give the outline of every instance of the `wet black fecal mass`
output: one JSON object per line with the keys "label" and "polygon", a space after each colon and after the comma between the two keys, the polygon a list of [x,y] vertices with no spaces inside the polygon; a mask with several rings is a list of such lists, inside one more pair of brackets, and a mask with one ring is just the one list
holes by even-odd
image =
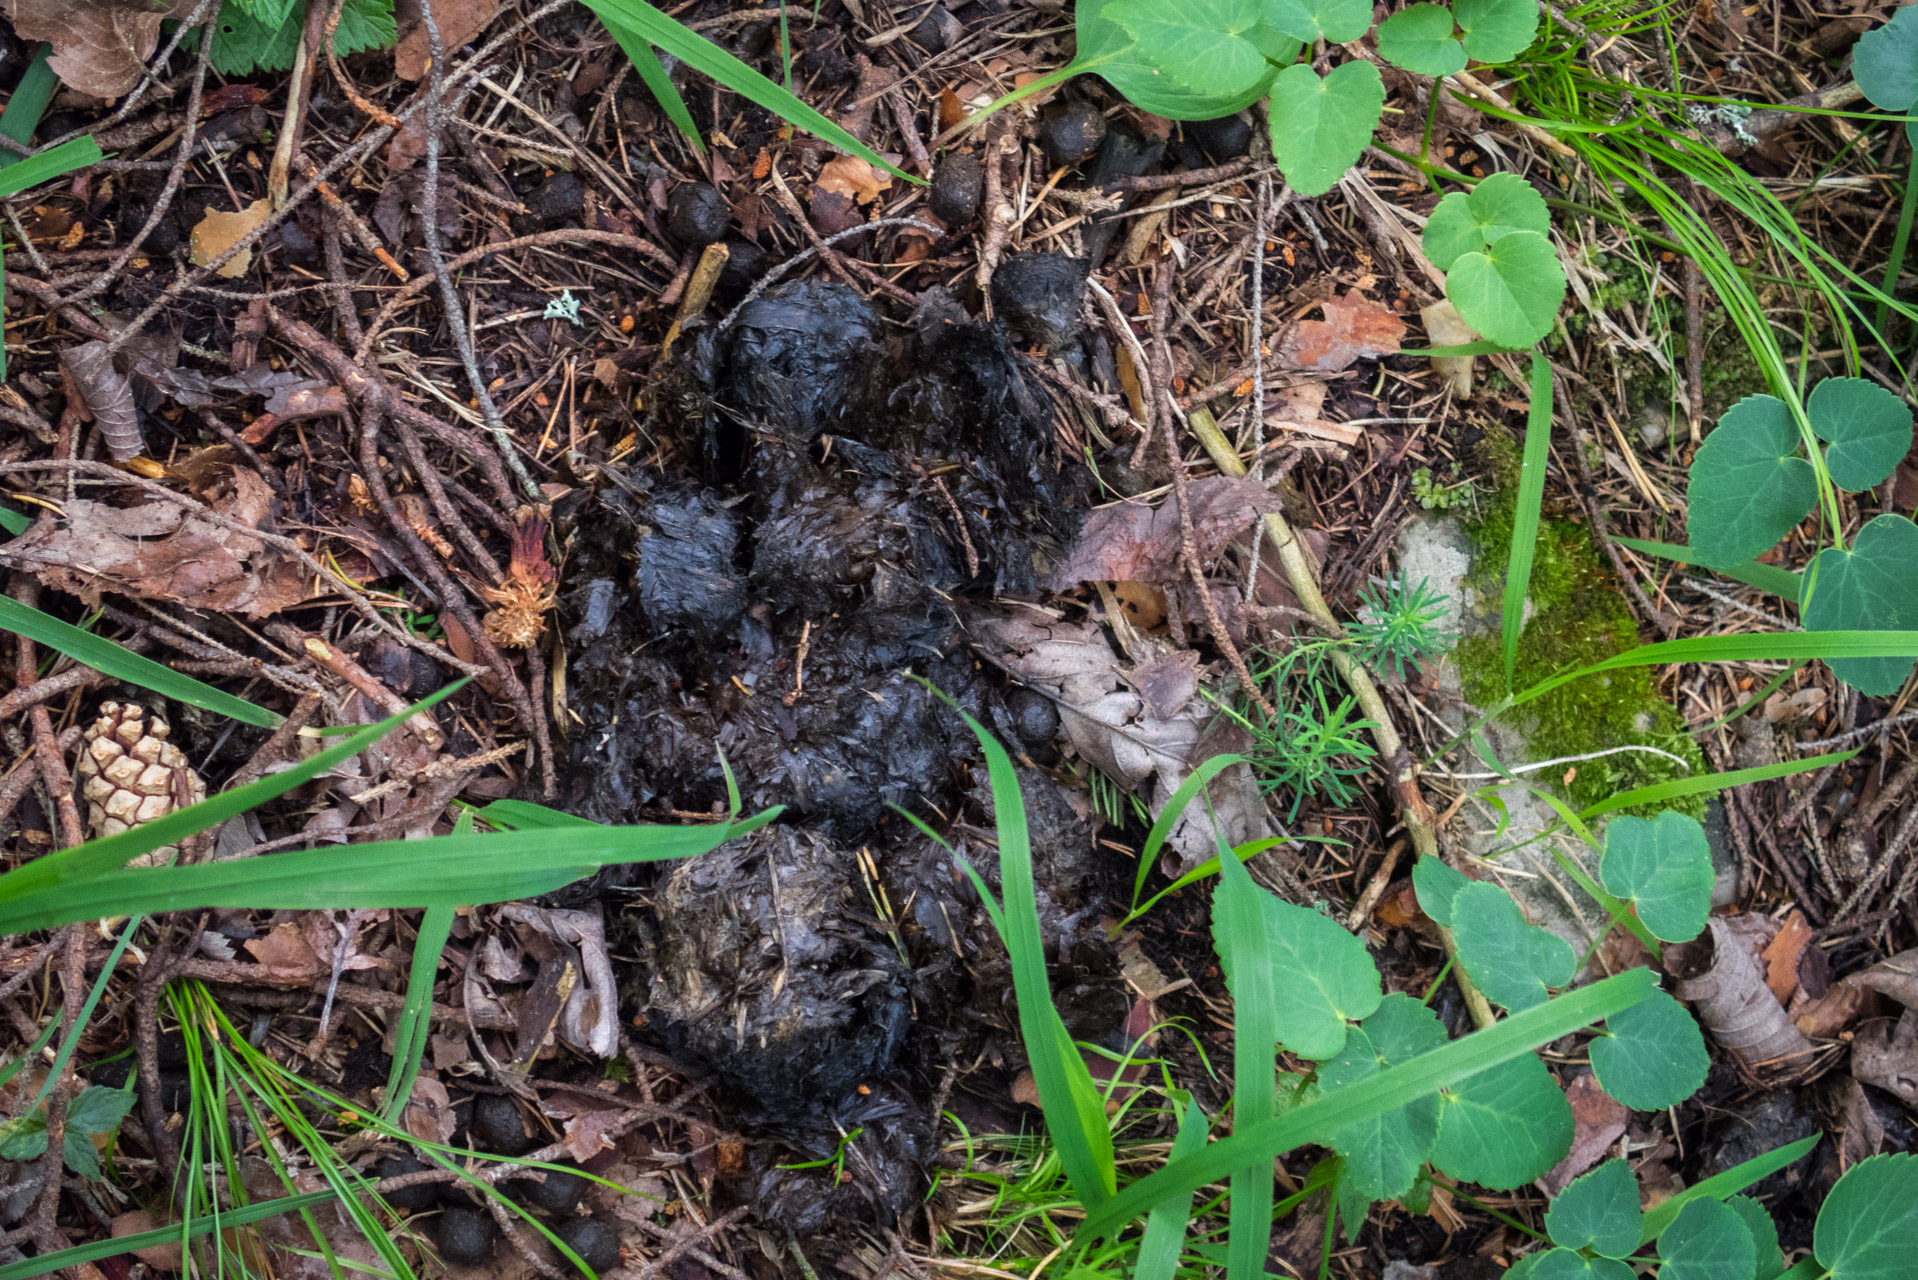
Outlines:
{"label": "wet black fecal mass", "polygon": [[[713,1105],[748,1139],[749,1160],[732,1189],[763,1220],[804,1236],[835,1224],[889,1223],[924,1194],[934,1131],[931,1097],[946,1063],[988,1054],[1014,1074],[1023,1066],[1006,957],[955,857],[893,811],[897,805],[951,836],[960,855],[996,878],[991,812],[979,748],[962,718],[928,683],[1034,760],[1056,762],[1057,713],[1004,685],[968,649],[955,605],[1042,596],[1041,585],[1094,498],[1090,470],[1061,443],[1058,408],[1005,322],[974,322],[949,303],[887,318],[846,286],[815,280],[781,286],[745,302],[730,328],[696,334],[648,392],[661,460],[560,500],[553,514],[566,556],[559,620],[567,658],[561,806],[602,822],[681,821],[726,810],[729,768],[747,813],[785,805],[779,822],[683,865],[621,869],[567,890],[575,902],[630,887],[606,902],[640,959],[622,974],[622,1023],[712,1084]],[[1081,1033],[1097,1041],[1117,1036],[1127,1009],[1091,992],[1122,989],[1098,925],[1108,891],[1094,882],[1095,824],[1050,775],[1024,770],[1043,922]]]}

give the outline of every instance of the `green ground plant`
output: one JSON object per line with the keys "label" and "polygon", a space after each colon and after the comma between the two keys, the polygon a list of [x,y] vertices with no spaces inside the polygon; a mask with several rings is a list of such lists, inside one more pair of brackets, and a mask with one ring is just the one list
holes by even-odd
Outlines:
{"label": "green ground plant", "polygon": [[[307,0],[226,0],[216,20],[210,56],[214,68],[226,76],[246,76],[258,71],[282,71],[292,68],[307,17]],[[393,46],[397,33],[393,0],[344,0],[333,40],[334,54],[341,56]]]}

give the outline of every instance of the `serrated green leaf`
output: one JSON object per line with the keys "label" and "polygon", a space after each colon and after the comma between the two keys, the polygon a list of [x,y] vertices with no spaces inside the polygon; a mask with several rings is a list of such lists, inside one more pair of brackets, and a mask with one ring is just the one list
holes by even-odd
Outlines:
{"label": "serrated green leaf", "polygon": [[[1918,527],[1907,517],[1885,513],[1864,524],[1849,549],[1828,548],[1820,552],[1804,576],[1803,589],[1809,597],[1801,601],[1801,621],[1808,630],[1897,630],[1918,627]],[[1869,696],[1888,696],[1897,692],[1913,668],[1913,662],[1902,657],[1827,659],[1834,675]]]}
{"label": "serrated green leaf", "polygon": [[45,1107],[38,1107],[27,1115],[9,1120],[0,1125],[0,1160],[21,1161],[36,1159],[45,1152],[47,1144]]}
{"label": "serrated green leaf", "polygon": [[1918,101],[1918,16],[1907,7],[1899,8],[1888,23],[1862,35],[1854,46],[1852,74],[1858,86],[1873,104],[1887,111],[1906,112]]}
{"label": "serrated green leaf", "polygon": [[1344,1047],[1348,1022],[1367,1018],[1379,1008],[1383,992],[1378,972],[1362,941],[1331,919],[1315,911],[1281,901],[1268,893],[1261,896],[1274,969],[1273,992],[1279,1042],[1300,1056],[1321,1061],[1337,1055]]}
{"label": "serrated green leaf", "polygon": [[1606,1094],[1634,1110],[1654,1111],[1677,1105],[1701,1087],[1710,1064],[1702,1035],[1691,1015],[1667,993],[1658,990],[1636,1005],[1608,1019],[1605,1033],[1594,1038],[1587,1049],[1593,1070]]}
{"label": "serrated green leaf", "polygon": [[1547,1067],[1530,1053],[1483,1072],[1441,1093],[1439,1138],[1432,1158],[1434,1165],[1452,1177],[1494,1189],[1513,1189],[1537,1178],[1555,1166],[1569,1150],[1574,1128],[1570,1106]]}
{"label": "serrated green leaf", "polygon": [[1469,193],[1456,192],[1446,195],[1432,213],[1423,236],[1423,246],[1428,257],[1441,270],[1449,270],[1462,254],[1479,251],[1512,232],[1529,231],[1544,235],[1550,228],[1549,211],[1543,199],[1527,181],[1515,174],[1499,173],[1483,181]]}
{"label": "serrated green leaf", "polygon": [[[235,3],[223,7],[217,22],[211,56],[214,67],[225,75],[248,75],[258,70],[286,70],[292,66],[306,15],[305,0],[292,0],[283,20],[273,21],[271,9],[265,5],[254,6],[256,13]],[[397,35],[392,0],[347,0],[334,39],[334,51],[340,56],[393,45]]]}
{"label": "serrated green leaf", "polygon": [[1626,1162],[1614,1158],[1571,1182],[1550,1204],[1545,1218],[1546,1231],[1556,1244],[1573,1250],[1589,1248],[1608,1258],[1626,1258],[1636,1251],[1639,1245],[1642,1220],[1636,1179]]}
{"label": "serrated green leaf", "polygon": [[1454,899],[1460,889],[1472,883],[1470,879],[1435,856],[1426,855],[1419,858],[1413,872],[1414,885],[1420,908],[1436,923],[1445,928],[1451,927]]}
{"label": "serrated green leaf", "polygon": [[1830,1280],[1909,1280],[1914,1272],[1914,1241],[1918,1241],[1918,1156],[1904,1153],[1874,1156],[1861,1161],[1842,1176],[1827,1197],[1816,1219],[1813,1249],[1818,1262],[1830,1271]]}
{"label": "serrated green leaf", "polygon": [[1263,21],[1260,0],[1182,0],[1177,4],[1166,4],[1161,0],[1109,0],[1103,14],[1133,37],[1146,58],[1170,78],[1189,90],[1230,94],[1258,81],[1267,69],[1266,58],[1246,36]]}
{"label": "serrated green leaf", "polygon": [[134,1096],[130,1088],[116,1088],[93,1086],[82,1090],[69,1104],[66,1122],[69,1128],[92,1134],[106,1134],[114,1132],[133,1106]]}
{"label": "serrated green leaf", "polygon": [[1356,163],[1370,142],[1384,104],[1384,86],[1377,68],[1368,62],[1354,61],[1341,64],[1322,78],[1308,65],[1300,62],[1284,69],[1274,81],[1270,109],[1270,127],[1274,158],[1289,184],[1299,195],[1324,195]]}
{"label": "serrated green leaf", "polygon": [[1824,459],[1833,482],[1846,491],[1861,492],[1886,480],[1911,448],[1913,440],[1913,414],[1902,398],[1872,381],[1859,378],[1827,378],[1814,388],[1805,407],[1815,435],[1829,443]]}
{"label": "serrated green leaf", "polygon": [[1767,1208],[1750,1197],[1738,1195],[1727,1198],[1724,1203],[1739,1215],[1751,1236],[1755,1247],[1756,1269],[1753,1280],[1775,1280],[1787,1270],[1779,1243],[1776,1226]]}
{"label": "serrated green leaf", "polygon": [[63,1162],[68,1170],[82,1179],[98,1180],[104,1175],[98,1159],[98,1153],[89,1137],[76,1131],[66,1131],[63,1136]]}
{"label": "serrated green leaf", "polygon": [[1727,410],[1696,453],[1690,469],[1687,528],[1690,546],[1703,564],[1714,567],[1739,565],[1764,553],[1808,515],[1817,503],[1817,482],[1812,464],[1796,454],[1802,442],[1785,402],[1762,393],[1745,398]]}
{"label": "serrated green leaf", "polygon": [[1264,20],[1271,27],[1303,42],[1310,42],[1322,38],[1334,43],[1346,43],[1361,38],[1372,26],[1372,7],[1368,0],[1264,0]]}
{"label": "serrated green leaf", "polygon": [[1457,24],[1463,33],[1463,48],[1470,58],[1483,63],[1500,63],[1509,61],[1529,47],[1536,35],[1539,23],[1539,9],[1534,0],[1454,0],[1454,14]]}
{"label": "serrated green leaf", "polygon": [[1565,275],[1549,239],[1535,232],[1512,232],[1479,251],[1461,256],[1447,275],[1446,296],[1469,325],[1490,340],[1515,348],[1526,348],[1550,332],[1566,291]]}
{"label": "serrated green leaf", "polygon": [[1569,944],[1552,933],[1528,923],[1508,893],[1494,884],[1474,881],[1459,888],[1453,897],[1451,915],[1459,962],[1487,997],[1515,1013],[1549,999],[1549,989],[1568,985],[1576,971],[1577,959]]}
{"label": "serrated green leaf", "polygon": [[1714,1200],[1700,1199],[1686,1205],[1658,1241],[1658,1252],[1663,1264],[1659,1271],[1660,1280],[1750,1280],[1756,1268],[1756,1247],[1739,1213]]}
{"label": "serrated green leaf", "polygon": [[1388,18],[1378,26],[1377,41],[1379,55],[1392,64],[1419,74],[1437,77],[1451,75],[1464,69],[1468,61],[1464,48],[1454,35],[1454,18],[1450,10],[1438,4],[1418,3],[1409,6]]}
{"label": "serrated green leaf", "polygon": [[1658,939],[1670,942],[1690,941],[1704,929],[1709,915],[1714,877],[1709,843],[1702,826],[1694,819],[1669,809],[1652,821],[1623,815],[1613,819],[1607,829],[1599,876],[1608,893],[1634,902],[1640,919]]}
{"label": "serrated green leaf", "polygon": [[[1430,1094],[1395,1110],[1346,1127],[1333,1135],[1330,1145],[1345,1159],[1344,1174],[1354,1193],[1372,1201],[1399,1198],[1409,1191],[1437,1141],[1439,1100]],[[1358,1027],[1350,1029],[1344,1050],[1320,1067],[1319,1080],[1323,1089],[1339,1088],[1365,1080],[1446,1042],[1446,1032],[1435,1014],[1420,1002],[1399,992],[1385,997],[1377,1010]]]}
{"label": "serrated green leaf", "polygon": [[1636,1273],[1625,1263],[1607,1257],[1588,1257],[1566,1248],[1556,1248],[1527,1257],[1533,1263],[1524,1274],[1532,1280],[1633,1280]]}
{"label": "serrated green leaf", "polygon": [[[1241,110],[1266,95],[1278,66],[1270,66],[1254,84],[1232,95],[1187,89],[1160,73],[1124,28],[1103,16],[1110,0],[1081,0],[1075,5],[1076,65],[1099,76],[1139,109],[1173,120],[1207,120]],[[1301,47],[1298,41],[1263,27],[1247,33],[1247,37],[1271,63],[1286,64],[1296,59]]]}

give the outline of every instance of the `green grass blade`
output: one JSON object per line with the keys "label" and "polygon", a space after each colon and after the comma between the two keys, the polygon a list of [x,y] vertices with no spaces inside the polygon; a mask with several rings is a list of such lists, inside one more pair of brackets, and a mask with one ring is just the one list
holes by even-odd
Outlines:
{"label": "green grass blade", "polygon": [[1710,1198],[1722,1201],[1789,1165],[1810,1152],[1818,1143],[1822,1135],[1814,1135],[1751,1159],[1706,1179],[1668,1199],[1646,1213],[1642,1225],[1641,1247],[1657,1239],[1672,1223],[1686,1204],[1696,1199]]}
{"label": "green grass blade", "polygon": [[295,1212],[325,1203],[335,1198],[335,1192],[328,1190],[282,1198],[191,1219],[186,1223],[130,1235],[110,1238],[25,1260],[0,1268],[0,1280],[27,1280],[60,1269],[153,1246],[163,1246],[206,1234],[214,1229],[245,1225],[287,1212]]}
{"label": "green grass blade", "polygon": [[1744,769],[1669,780],[1617,794],[1582,810],[1578,816],[1588,819],[1623,808],[1663,803],[1681,797],[1810,771],[1851,759],[1858,751],[1852,750]]}
{"label": "green grass blade", "polygon": [[212,711],[257,727],[274,728],[283,718],[251,702],[226,693],[100,637],[9,598],[0,598],[0,628],[44,645],[102,673],[129,682],[185,704]]}
{"label": "green grass blade", "polygon": [[795,125],[905,181],[923,185],[924,180],[906,173],[809,105],[751,67],[642,0],[584,0],[610,27],[621,24],[646,42],[668,52],[719,83]]}
{"label": "green grass blade", "polygon": [[20,1113],[25,1116],[37,1109],[50,1093],[54,1084],[61,1078],[107,986],[143,917],[136,915],[127,922],[100,973],[91,987],[75,1019],[73,1035],[61,1046],[35,1099]]}
{"label": "green grass blade", "polygon": [[105,156],[92,136],[83,136],[33,156],[20,159],[0,171],[0,197],[8,197],[77,169],[101,161]]}
{"label": "green grass blade", "polygon": [[[323,847],[258,858],[163,868],[124,868],[100,870],[37,887],[0,902],[0,932],[17,932],[96,918],[114,911],[152,912],[206,908],[281,909],[406,908],[473,905],[534,896],[553,891],[610,863],[642,862],[695,856],[757,829],[779,816],[776,808],[743,822],[692,827],[634,827],[564,828]],[[0,884],[38,865],[31,864],[1,879]]]}
{"label": "green grass blade", "polygon": [[1552,384],[1549,360],[1539,353],[1532,354],[1530,403],[1505,586],[1502,620],[1503,654],[1507,688],[1513,682],[1520,639],[1524,624],[1524,607],[1535,557],[1545,481],[1550,459],[1549,447],[1552,416]]}
{"label": "green grass blade", "polygon": [[1388,1112],[1634,1005],[1651,993],[1657,982],[1649,969],[1640,967],[1562,995],[1388,1070],[1366,1081],[1330,1092],[1278,1119],[1250,1127],[1133,1184],[1098,1206],[1091,1206],[1073,1241],[1082,1245],[1113,1234],[1138,1215],[1176,1196],[1188,1194],[1258,1160],[1265,1160],[1306,1143],[1324,1144],[1339,1128]]}
{"label": "green grass blade", "polygon": [[[23,146],[29,144],[58,86],[57,78],[50,66],[51,45],[43,41],[12,93],[0,118],[0,134]],[[0,149],[0,170],[20,162],[22,158],[10,151]]]}
{"label": "green grass blade", "polygon": [[696,125],[682,96],[660,61],[653,47],[628,27],[615,21],[605,21],[608,29],[632,63],[640,78],[670,120],[688,140],[698,153],[705,155],[705,146]]}
{"label": "green grass blade", "polygon": [[[1234,1131],[1243,1133],[1272,1118],[1276,1109],[1275,1057],[1278,1039],[1274,961],[1260,891],[1239,860],[1221,848],[1220,877],[1213,904],[1215,946],[1226,971],[1233,1004],[1234,1032]],[[1264,1158],[1232,1171],[1226,1280],[1262,1280],[1269,1248],[1274,1182],[1270,1158]]]}
{"label": "green grass blade", "polygon": [[1885,296],[1878,306],[1875,322],[1877,332],[1888,337],[1889,299],[1895,292],[1910,239],[1915,211],[1918,207],[1918,145],[1913,145],[1898,221],[1888,261],[1882,292]]}
{"label": "green grass blade", "polygon": [[[0,528],[4,528],[8,533],[16,536],[25,532],[31,527],[31,519],[10,507],[0,506]],[[4,284],[4,278],[0,276],[0,284]]]}
{"label": "green grass blade", "polygon": [[496,827],[518,830],[564,827],[590,827],[604,825],[532,802],[506,799],[491,802],[477,811],[476,817]]}
{"label": "green grass blade", "polygon": [[0,1068],[0,1088],[8,1083],[38,1054],[48,1045],[61,1024],[61,1018],[53,1017],[32,1044],[25,1049],[20,1055]]}
{"label": "green grass blade", "polygon": [[[1146,914],[1162,899],[1192,884],[1217,874],[1220,869],[1220,858],[1214,857],[1200,864],[1132,911],[1120,923],[1121,928]],[[1267,850],[1289,842],[1287,837],[1265,837],[1244,842],[1233,848],[1232,853],[1242,863]]]}
{"label": "green grass blade", "polygon": [[[1173,1280],[1191,1211],[1191,1202],[1188,1196],[1183,1202],[1175,1199],[1154,1208],[1149,1217],[1140,1243],[1133,1280]],[[1208,1129],[1206,1115],[1195,1101],[1188,1099],[1179,1107],[1177,1132],[1168,1157],[1168,1163],[1196,1154],[1204,1147]]]}
{"label": "green grass blade", "polygon": [[1211,757],[1196,767],[1174,792],[1151,827],[1138,857],[1131,904],[1135,912],[1148,876],[1165,842],[1184,810],[1214,776],[1233,764],[1244,762],[1244,757],[1231,754],[1222,754]]}
{"label": "green grass blade", "polygon": [[[1730,569],[1709,569],[1714,573],[1746,584],[1796,603],[1800,595],[1800,573],[1753,561]],[[1689,546],[1625,537],[1615,537],[1614,541],[1635,551],[1694,567],[1707,568],[1696,560]]]}
{"label": "green grass blade", "polygon": [[1918,657],[1918,631],[1805,631],[1695,637],[1639,646],[1592,665],[1561,672],[1514,696],[1509,706],[1523,705],[1571,681],[1599,672],[1640,666],[1731,661],[1785,661],[1857,657]]}
{"label": "green grass blade", "polygon": [[396,1123],[409,1098],[429,1039],[432,996],[439,964],[452,927],[456,908],[450,905],[436,905],[426,909],[415,942],[405,1002],[395,1025],[395,1046],[381,1116]]}

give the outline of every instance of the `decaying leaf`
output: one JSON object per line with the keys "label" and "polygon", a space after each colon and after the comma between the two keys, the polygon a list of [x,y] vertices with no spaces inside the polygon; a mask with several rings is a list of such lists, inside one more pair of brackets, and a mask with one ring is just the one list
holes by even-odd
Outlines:
{"label": "decaying leaf", "polygon": [[[1175,500],[1168,498],[1156,507],[1138,503],[1117,503],[1090,513],[1072,550],[1046,582],[1052,590],[1067,590],[1083,582],[1106,580],[1166,584],[1184,580],[1181,524]],[[1189,483],[1187,494],[1195,548],[1203,563],[1216,557],[1231,540],[1248,532],[1259,515],[1281,509],[1280,500],[1254,480],[1212,475]]]}
{"label": "decaying leaf", "polygon": [[[449,55],[484,31],[499,9],[499,0],[435,0],[432,7],[434,22],[439,31],[443,51]],[[419,0],[396,0],[395,13],[398,35],[395,53],[395,73],[404,79],[416,82],[426,75],[429,68],[429,40]]]}
{"label": "decaying leaf", "polygon": [[143,453],[143,442],[129,379],[116,368],[107,341],[94,340],[69,349],[62,353],[62,366],[79,391],[100,430],[109,453],[115,462],[125,462]]}
{"label": "decaying leaf", "polygon": [[1852,1044],[1851,1070],[1855,1079],[1887,1090],[1910,1106],[1918,1106],[1918,1010],[1907,1008],[1895,1023],[1890,1019],[1876,1019],[1861,1025]]}
{"label": "decaying leaf", "polygon": [[244,943],[245,948],[259,963],[275,967],[294,969],[317,969],[321,963],[320,958],[306,938],[298,924],[290,921],[278,925],[262,937]]}
{"label": "decaying leaf", "polygon": [[1845,981],[1881,993],[1912,1009],[1918,1009],[1918,949],[1912,949],[1897,954],[1867,969],[1848,977]]}
{"label": "decaying leaf", "polygon": [[855,156],[841,155],[824,163],[814,183],[815,187],[855,200],[859,204],[871,204],[892,184],[890,176],[876,170],[866,161]]}
{"label": "decaying leaf", "polygon": [[401,1116],[402,1127],[409,1133],[423,1141],[445,1143],[450,1141],[458,1121],[452,1109],[450,1096],[444,1084],[423,1069],[415,1078],[413,1088]]}
{"label": "decaying leaf", "polygon": [[1698,1020],[1722,1045],[1733,1050],[1749,1067],[1764,1063],[1792,1066],[1811,1047],[1790,1020],[1784,1008],[1768,986],[1759,953],[1777,932],[1777,923],[1761,916],[1745,915],[1733,917],[1711,917],[1709,939],[1668,949],[1667,958],[1676,967],[1704,952],[1710,960],[1695,966],[1699,971],[1677,983],[1675,995],[1693,1003]]}
{"label": "decaying leaf", "polygon": [[1342,298],[1329,298],[1322,304],[1324,319],[1302,321],[1280,349],[1283,362],[1291,368],[1328,373],[1345,370],[1359,360],[1397,353],[1406,325],[1396,313],[1368,299],[1354,288]]}
{"label": "decaying leaf", "polygon": [[544,1103],[541,1108],[548,1116],[563,1120],[562,1137],[572,1158],[582,1164],[591,1160],[603,1150],[613,1145],[613,1136],[632,1113],[616,1105],[598,1109],[583,1105],[575,1095],[562,1095]]}
{"label": "decaying leaf", "polygon": [[1557,1166],[1537,1180],[1537,1186],[1549,1195],[1557,1195],[1574,1179],[1598,1162],[1626,1131],[1632,1118],[1630,1110],[1604,1092],[1595,1075],[1587,1074],[1574,1079],[1565,1090],[1574,1118],[1574,1135],[1570,1150]]}
{"label": "decaying leaf", "polygon": [[[1070,744],[1077,753],[1128,790],[1143,791],[1156,815],[1195,765],[1216,752],[1200,735],[1216,713],[1204,700],[1192,695],[1169,716],[1127,684],[1122,661],[1098,624],[1060,622],[1034,610],[1008,617],[976,612],[966,622],[980,655],[1053,700]],[[1220,837],[1230,846],[1271,834],[1259,789],[1243,764],[1221,772],[1207,787],[1211,809],[1198,799],[1186,809],[1167,841],[1179,873],[1215,855]],[[1218,815],[1216,830],[1209,812]]]}
{"label": "decaying leaf", "polygon": [[1801,912],[1794,911],[1760,955],[1767,965],[1767,984],[1780,1003],[1788,1005],[1799,984],[1799,964],[1807,949],[1815,940],[1815,933],[1806,923]]}
{"label": "decaying leaf", "polygon": [[[271,212],[270,202],[261,198],[238,212],[224,212],[209,207],[191,232],[189,258],[195,266],[204,266],[226,253],[236,243],[263,223]],[[224,278],[237,278],[245,274],[252,261],[252,250],[250,246],[236,255],[214,273]]]}
{"label": "decaying leaf", "polygon": [[537,930],[556,943],[578,954],[583,980],[568,990],[557,1028],[559,1037],[572,1047],[609,1059],[618,1048],[618,994],[606,947],[604,923],[598,910],[547,909],[513,903],[501,909],[504,917]]}
{"label": "decaying leaf", "polygon": [[[1449,300],[1441,299],[1421,309],[1420,313],[1431,347],[1443,347],[1465,345],[1480,339],[1480,335],[1466,323]],[[1471,356],[1456,357],[1431,357],[1433,369],[1450,381],[1453,397],[1460,399],[1468,398],[1472,394],[1476,358]]]}
{"label": "decaying leaf", "polygon": [[47,40],[54,48],[47,65],[67,86],[101,98],[115,98],[134,88],[157,45],[162,21],[182,15],[190,5],[164,0],[5,0],[5,11],[17,35],[28,41]]}
{"label": "decaying leaf", "polygon": [[[17,537],[0,548],[0,563],[33,572],[47,585],[80,597],[94,607],[106,591],[181,604],[191,608],[243,612],[250,618],[269,616],[308,597],[308,581],[296,562],[239,529],[228,528],[164,500],[133,508],[117,508],[91,498],[69,502],[64,522]],[[269,529],[272,492],[251,470],[233,469],[207,497],[209,507],[246,528]]]}

